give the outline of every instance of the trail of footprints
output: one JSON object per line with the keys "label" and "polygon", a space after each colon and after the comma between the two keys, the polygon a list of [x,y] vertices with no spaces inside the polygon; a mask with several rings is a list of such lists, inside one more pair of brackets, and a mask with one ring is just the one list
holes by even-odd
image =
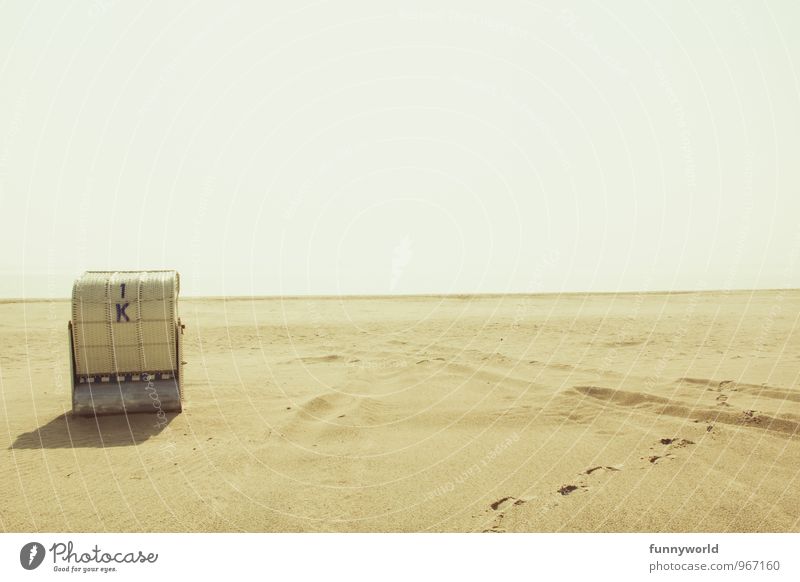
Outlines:
{"label": "trail of footprints", "polygon": [[[486,533],[502,533],[507,530],[503,527],[503,522],[508,512],[514,508],[544,497],[544,503],[537,509],[543,513],[547,512],[558,506],[562,497],[581,494],[589,490],[593,478],[601,474],[615,473],[623,470],[623,465],[597,465],[586,469],[577,475],[577,479],[561,485],[555,491],[549,492],[542,496],[538,495],[528,498],[519,498],[511,496],[502,497],[490,504],[486,514],[494,514],[491,527],[482,531]],[[650,453],[639,458],[641,465],[638,469],[644,469],[651,465],[655,465],[675,457],[678,450],[694,445],[693,441],[678,437],[660,438],[650,448]]]}

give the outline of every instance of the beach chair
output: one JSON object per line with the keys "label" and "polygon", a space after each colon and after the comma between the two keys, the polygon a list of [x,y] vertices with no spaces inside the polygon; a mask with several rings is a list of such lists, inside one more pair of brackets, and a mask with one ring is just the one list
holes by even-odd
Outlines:
{"label": "beach chair", "polygon": [[75,281],[72,293],[72,318],[68,325],[72,374],[72,412],[79,415],[112,414],[149,412],[160,414],[182,411],[182,359],[181,338],[184,328],[178,316],[179,274],[175,271],[88,271]]}

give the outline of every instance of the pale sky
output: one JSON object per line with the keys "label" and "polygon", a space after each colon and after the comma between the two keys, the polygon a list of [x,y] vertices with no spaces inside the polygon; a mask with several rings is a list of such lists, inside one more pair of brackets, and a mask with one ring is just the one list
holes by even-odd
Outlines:
{"label": "pale sky", "polygon": [[19,0],[0,5],[0,297],[69,297],[73,279],[85,270],[175,268],[181,273],[183,295],[357,294],[655,290],[800,287],[800,4],[794,1],[598,2],[184,2],[35,2]]}

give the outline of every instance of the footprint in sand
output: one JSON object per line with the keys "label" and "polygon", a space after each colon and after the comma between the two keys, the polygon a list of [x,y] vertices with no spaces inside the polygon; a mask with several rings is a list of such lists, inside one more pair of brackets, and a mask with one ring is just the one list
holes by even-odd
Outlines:
{"label": "footprint in sand", "polygon": [[563,485],[556,491],[563,496],[569,495],[574,492],[580,490],[585,490],[589,488],[585,476],[590,476],[598,473],[617,472],[622,470],[620,466],[608,465],[599,465],[588,468],[579,474],[581,478],[577,481],[577,485],[571,484]]}
{"label": "footprint in sand", "polygon": [[563,496],[566,496],[580,490],[588,490],[589,488],[586,477],[601,473],[618,472],[622,470],[621,466],[609,465],[597,465],[586,469],[579,474],[580,478],[575,482],[578,484],[566,484],[561,486],[556,492]]}
{"label": "footprint in sand", "polygon": [[583,474],[590,475],[597,471],[607,471],[616,472],[621,470],[621,467],[615,466],[604,466],[597,466],[587,469]]}
{"label": "footprint in sand", "polygon": [[[657,444],[668,447],[663,454],[655,454],[640,458],[645,459],[651,464],[656,464],[666,459],[674,459],[675,455],[670,451],[687,447],[695,444],[694,441],[682,438],[674,437],[669,437],[665,438],[661,438]],[[649,448],[653,450],[654,446]]]}
{"label": "footprint in sand", "polygon": [[753,410],[744,410],[741,417],[744,424],[757,424],[761,422],[761,419],[757,411]]}
{"label": "footprint in sand", "polygon": [[729,380],[719,382],[717,390],[720,394],[716,397],[717,405],[725,407],[730,406],[730,405],[727,401],[729,397],[725,392],[736,389],[734,381]]}
{"label": "footprint in sand", "polygon": [[693,441],[686,439],[680,438],[674,437],[676,438],[664,438],[660,439],[659,443],[663,445],[669,445],[673,448],[681,448],[695,444]]}
{"label": "footprint in sand", "polygon": [[586,489],[586,485],[581,485],[579,486],[571,484],[563,485],[556,491],[563,496],[569,495],[580,488]]}
{"label": "footprint in sand", "polygon": [[494,519],[493,524],[489,528],[482,530],[485,533],[504,533],[506,530],[500,526],[505,516],[505,512],[514,506],[518,506],[523,505],[527,501],[511,496],[505,496],[497,500],[490,504],[491,511],[498,513]]}

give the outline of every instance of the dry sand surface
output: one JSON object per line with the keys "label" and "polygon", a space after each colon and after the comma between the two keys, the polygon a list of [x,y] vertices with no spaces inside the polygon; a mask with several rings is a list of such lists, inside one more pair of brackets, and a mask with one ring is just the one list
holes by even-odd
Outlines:
{"label": "dry sand surface", "polygon": [[603,295],[268,299],[182,299],[181,314],[185,324],[185,411],[160,429],[151,415],[93,418],[70,417],[66,323],[70,315],[68,301],[0,302],[0,461],[0,530],[18,531],[800,531],[800,330],[800,291],[755,292]]}

